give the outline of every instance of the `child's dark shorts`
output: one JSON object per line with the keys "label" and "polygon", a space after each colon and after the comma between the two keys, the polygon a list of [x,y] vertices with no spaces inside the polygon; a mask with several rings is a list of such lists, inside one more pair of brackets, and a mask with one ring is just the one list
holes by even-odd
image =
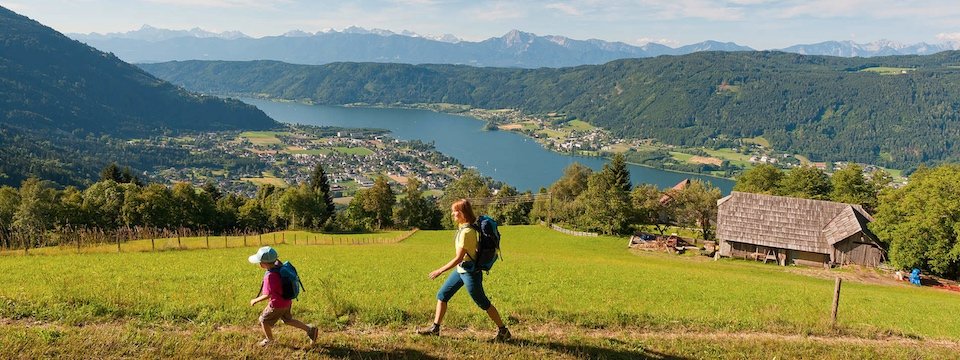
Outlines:
{"label": "child's dark shorts", "polygon": [[286,323],[292,320],[291,307],[281,308],[275,308],[267,306],[262,313],[259,318],[260,323],[272,326],[276,324],[278,320],[282,320]]}

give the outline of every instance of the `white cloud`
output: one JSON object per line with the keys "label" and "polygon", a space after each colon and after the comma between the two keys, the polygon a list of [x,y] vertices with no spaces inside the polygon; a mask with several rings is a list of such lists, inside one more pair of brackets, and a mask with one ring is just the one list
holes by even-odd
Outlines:
{"label": "white cloud", "polygon": [[582,12],[577,8],[569,4],[559,3],[546,4],[545,8],[552,9],[560,11],[568,15],[577,16],[582,15]]}
{"label": "white cloud", "polygon": [[481,9],[477,9],[474,14],[477,19],[485,21],[496,21],[516,19],[526,18],[527,16],[526,12],[524,9],[504,3],[497,3],[490,7]]}

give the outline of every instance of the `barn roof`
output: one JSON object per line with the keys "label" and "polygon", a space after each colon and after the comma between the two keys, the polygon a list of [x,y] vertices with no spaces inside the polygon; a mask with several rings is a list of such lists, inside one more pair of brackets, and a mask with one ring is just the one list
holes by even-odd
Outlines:
{"label": "barn roof", "polygon": [[734,192],[718,201],[718,222],[717,237],[722,240],[819,253],[830,253],[834,244],[861,231],[870,235],[865,225],[874,219],[859,205],[827,201],[805,199],[739,192]]}

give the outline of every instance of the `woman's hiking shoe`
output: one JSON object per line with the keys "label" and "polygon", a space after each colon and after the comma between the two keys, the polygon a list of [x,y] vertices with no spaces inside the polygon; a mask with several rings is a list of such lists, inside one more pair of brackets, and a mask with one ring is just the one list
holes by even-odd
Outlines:
{"label": "woman's hiking shoe", "polygon": [[497,334],[493,341],[497,342],[505,342],[511,339],[512,335],[509,330],[505,327],[500,327]]}
{"label": "woman's hiking shoe", "polygon": [[270,345],[272,342],[272,340],[266,338],[262,340],[256,344],[261,347],[264,347]]}
{"label": "woman's hiking shoe", "polygon": [[312,325],[308,325],[309,329],[308,328],[307,334],[311,342],[311,343],[315,343],[317,339],[319,331],[317,327]]}
{"label": "woman's hiking shoe", "polygon": [[424,329],[420,329],[416,332],[420,335],[425,336],[439,336],[440,334],[440,329],[439,325],[435,324],[429,328]]}

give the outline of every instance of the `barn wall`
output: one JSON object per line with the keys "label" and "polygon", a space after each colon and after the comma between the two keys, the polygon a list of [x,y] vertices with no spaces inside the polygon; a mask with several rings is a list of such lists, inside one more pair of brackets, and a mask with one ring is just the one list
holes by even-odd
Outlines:
{"label": "barn wall", "polygon": [[836,262],[841,265],[853,264],[877,267],[883,259],[882,250],[874,243],[869,239],[865,238],[861,233],[853,236],[835,244],[835,254]]}

